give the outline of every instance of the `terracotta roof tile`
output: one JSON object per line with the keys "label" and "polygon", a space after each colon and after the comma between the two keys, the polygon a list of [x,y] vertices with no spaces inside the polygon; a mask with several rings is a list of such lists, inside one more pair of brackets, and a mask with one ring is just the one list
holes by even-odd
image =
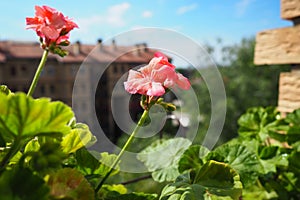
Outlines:
{"label": "terracotta roof tile", "polygon": [[[55,59],[59,62],[65,62],[63,63],[74,62],[82,62],[88,57],[91,61],[104,62],[115,62],[138,63],[147,63],[152,58],[155,51],[151,49],[147,49],[146,46],[140,47],[137,50],[137,46],[129,46],[107,45],[88,45],[76,43],[64,48],[69,51],[69,55],[68,55],[63,58],[59,57],[60,56],[50,54],[48,59]],[[20,58],[39,59],[41,56],[43,51],[38,43],[28,42],[1,41],[0,41],[0,62],[3,62],[7,59]]]}

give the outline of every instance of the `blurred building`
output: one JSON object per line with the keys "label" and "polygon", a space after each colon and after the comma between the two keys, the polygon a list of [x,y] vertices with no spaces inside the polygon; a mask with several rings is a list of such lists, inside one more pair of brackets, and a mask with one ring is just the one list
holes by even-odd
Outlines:
{"label": "blurred building", "polygon": [[[103,131],[113,139],[120,133],[115,123],[111,110],[112,104],[127,106],[125,95],[128,95],[118,83],[125,81],[128,70],[142,64],[148,63],[153,56],[154,51],[148,48],[146,44],[140,44],[132,46],[118,46],[114,40],[110,45],[104,45],[100,39],[96,45],[88,45],[77,42],[67,47],[69,54],[63,58],[56,55],[49,54],[46,65],[41,75],[41,77],[34,94],[34,97],[49,97],[53,100],[60,100],[71,106],[72,106],[79,121],[89,124],[92,129],[95,124],[91,119],[96,115]],[[20,91],[27,92],[30,84],[40,60],[43,51],[40,47],[39,43],[4,41],[0,41],[0,84],[6,84],[13,92]],[[134,116],[139,108],[136,105],[131,108]],[[112,100],[112,93],[115,94]]]}

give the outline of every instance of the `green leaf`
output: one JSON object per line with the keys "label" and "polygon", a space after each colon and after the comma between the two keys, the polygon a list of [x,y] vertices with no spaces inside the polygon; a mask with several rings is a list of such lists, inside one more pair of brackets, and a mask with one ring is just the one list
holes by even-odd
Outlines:
{"label": "green leaf", "polygon": [[[85,148],[82,148],[75,152],[75,157],[77,161],[77,165],[76,168],[94,185],[95,185],[99,182],[99,178],[103,178],[108,172],[110,169],[110,167],[116,158],[116,155],[112,154],[108,154],[107,152],[100,153],[93,151],[89,151]],[[110,175],[111,176],[112,176],[118,173],[118,166],[117,165],[117,169],[113,171]]]}
{"label": "green leaf", "polygon": [[104,184],[101,188],[97,195],[100,200],[112,199],[117,197],[121,195],[122,194],[126,194],[127,192],[127,190],[125,186],[121,184],[114,184],[112,185]]}
{"label": "green leaf", "polygon": [[65,134],[69,132],[71,128],[67,124],[74,115],[71,108],[61,102],[50,102],[50,100],[46,98],[35,99],[28,97],[23,93],[16,93],[15,95],[11,95],[7,96],[0,92],[0,131],[2,135],[6,142],[11,142],[17,137],[28,138],[32,138],[39,135],[48,135],[50,136],[54,133],[58,133]]}
{"label": "green leaf", "polygon": [[182,173],[187,170],[194,169],[201,167],[204,163],[204,162],[202,159],[210,152],[206,147],[199,145],[192,145],[184,152],[179,161],[178,166],[179,164],[178,169],[180,173]]}
{"label": "green leaf", "polygon": [[[110,154],[106,152],[102,152],[100,155],[100,160],[101,164],[97,170],[95,170],[95,173],[101,175],[101,176],[105,176],[110,170],[111,168],[109,167],[113,164],[117,157],[118,156],[114,154]],[[116,167],[110,175],[111,177],[119,172],[119,166],[120,160],[118,164]]]}
{"label": "green leaf", "polygon": [[89,145],[95,142],[97,140],[96,139],[92,134],[90,131],[88,126],[84,124],[80,123],[76,124],[75,128],[71,130],[69,134],[65,135],[62,139],[61,145],[64,153],[73,153],[79,149],[85,146],[85,145]]}
{"label": "green leaf", "polygon": [[141,192],[133,192],[133,193],[117,195],[107,198],[105,199],[114,200],[153,200],[157,199],[157,194],[148,194]]}
{"label": "green leaf", "polygon": [[26,144],[24,151],[24,153],[32,152],[36,152],[39,151],[40,147],[40,145],[39,141],[35,138],[31,140]]}
{"label": "green leaf", "polygon": [[276,156],[277,152],[279,148],[278,146],[263,146],[260,152],[259,153],[259,157],[262,159],[268,159],[273,157]]}
{"label": "green leaf", "polygon": [[227,164],[214,161],[207,161],[197,172],[195,177],[191,179],[190,174],[186,174],[179,177],[178,178],[175,183],[168,184],[163,190],[161,194],[160,200],[188,200],[197,199],[201,200],[212,199],[231,199],[238,200],[242,194],[242,184],[240,181],[239,175]]}
{"label": "green leaf", "polygon": [[270,191],[265,190],[265,188],[256,186],[256,185],[251,186],[253,187],[248,188],[245,190],[243,190],[243,194],[242,199],[245,200],[251,200],[258,199],[256,200],[267,199],[273,199],[278,197],[277,193],[274,190],[269,192]]}
{"label": "green leaf", "polygon": [[157,194],[148,194],[140,192],[127,193],[127,190],[125,186],[120,184],[116,185],[110,185],[104,184],[98,194],[99,199],[108,200],[153,200],[157,198]]}
{"label": "green leaf", "polygon": [[[39,172],[46,172],[50,171],[54,169],[60,168],[63,161],[66,157],[65,153],[61,151],[59,142],[54,142],[50,140],[46,142],[41,144],[38,150],[34,149],[31,150],[27,149],[27,151],[24,155],[26,158],[26,160],[33,169]],[[35,147],[38,147],[37,143]]]}
{"label": "green leaf", "polygon": [[75,169],[68,168],[64,168],[52,173],[51,173],[47,182],[47,183],[50,188],[50,194],[52,198],[57,199],[83,200],[90,199],[88,200],[93,200],[95,196],[93,188],[91,186],[81,173],[79,172]]}
{"label": "green leaf", "polygon": [[6,95],[8,95],[12,93],[6,85],[0,85],[0,93],[2,93]]}
{"label": "green leaf", "polygon": [[9,170],[3,172],[0,177],[0,189],[1,199],[6,200],[22,200],[48,200],[49,189],[45,183],[43,179],[27,168],[22,168],[16,167],[16,168]]}
{"label": "green leaf", "polygon": [[290,154],[290,155],[288,159],[289,163],[289,167],[291,170],[292,171],[299,176],[300,176],[300,164],[299,160],[300,156],[300,152],[294,151]]}
{"label": "green leaf", "polygon": [[295,110],[291,113],[290,113],[286,116],[285,121],[291,124],[292,125],[296,125],[300,126],[300,109],[297,109]]}
{"label": "green leaf", "polygon": [[274,136],[274,132],[281,131],[277,129],[282,129],[283,120],[279,120],[280,116],[280,114],[276,109],[275,107],[269,107],[265,108],[259,107],[254,107],[249,109],[248,109],[246,113],[241,116],[238,121],[239,127],[240,125],[238,132],[240,136],[244,138],[251,139],[255,138],[262,142],[263,142],[267,139],[270,134],[271,131]]}
{"label": "green leaf", "polygon": [[203,186],[208,189],[210,193],[216,194],[222,196],[229,196],[233,198],[233,199],[237,199],[241,196],[242,188],[242,184],[240,181],[240,177],[236,171],[227,164],[214,161],[208,161],[199,171],[196,176],[194,182]]}
{"label": "green leaf", "polygon": [[175,180],[179,174],[178,167],[178,162],[181,156],[184,152],[192,143],[187,139],[181,138],[175,138],[173,139],[156,141],[148,147],[138,154],[137,158],[145,164],[145,165],[152,174],[154,180],[159,182]]}
{"label": "green leaf", "polygon": [[[209,153],[206,159],[210,159],[220,161],[218,162],[223,162],[227,163],[239,173],[241,177],[241,181],[247,186],[253,184],[256,180],[258,178],[259,174],[262,170],[262,168],[261,164],[257,155],[254,151],[251,150],[256,144],[252,142],[249,142],[247,146],[234,142],[232,143],[227,143],[216,148],[213,152]],[[249,145],[252,148],[248,148]]]}
{"label": "green leaf", "polygon": [[98,169],[100,165],[100,161],[95,157],[100,157],[100,154],[97,152],[88,151],[86,148],[81,148],[75,152],[75,157],[77,161],[77,166],[76,166],[79,171],[85,175],[89,175],[94,174],[97,169]]}
{"label": "green leaf", "polygon": [[287,133],[287,140],[288,144],[292,145],[292,144],[297,142],[300,141],[300,124],[299,126],[297,125],[290,127]]}

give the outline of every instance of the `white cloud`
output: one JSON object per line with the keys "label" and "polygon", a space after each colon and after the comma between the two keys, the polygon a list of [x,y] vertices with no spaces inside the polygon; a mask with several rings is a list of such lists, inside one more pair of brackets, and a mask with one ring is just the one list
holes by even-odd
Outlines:
{"label": "white cloud", "polygon": [[123,3],[114,5],[109,7],[105,13],[103,14],[96,15],[85,18],[78,19],[78,23],[80,27],[80,31],[85,32],[89,32],[89,29],[94,26],[100,26],[107,25],[113,27],[122,27],[126,25],[126,21],[124,20],[124,16],[129,9],[130,8],[130,4],[126,2]]}
{"label": "white cloud", "polygon": [[124,18],[123,17],[126,12],[130,7],[130,4],[126,2],[112,6],[108,9],[107,22],[110,24],[117,26],[124,26],[125,24]]}
{"label": "white cloud", "polygon": [[154,14],[150,11],[145,11],[142,13],[142,17],[147,18],[151,18],[153,15]]}
{"label": "white cloud", "polygon": [[185,13],[193,10],[197,8],[198,5],[195,3],[194,4],[186,5],[178,8],[177,10],[177,14],[182,15],[180,14],[185,14]]}
{"label": "white cloud", "polygon": [[256,0],[240,0],[236,5],[236,12],[237,16],[241,17],[242,16],[243,16],[250,5],[250,4],[254,2]]}

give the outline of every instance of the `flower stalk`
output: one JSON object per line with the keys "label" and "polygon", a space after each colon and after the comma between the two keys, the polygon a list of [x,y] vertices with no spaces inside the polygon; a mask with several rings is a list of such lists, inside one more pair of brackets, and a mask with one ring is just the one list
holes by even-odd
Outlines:
{"label": "flower stalk", "polygon": [[48,49],[45,49],[42,56],[40,63],[37,69],[32,82],[28,91],[27,96],[32,96],[34,92],[38,81],[40,77],[42,71],[46,63],[47,59],[47,58],[49,51]]}
{"label": "flower stalk", "polygon": [[110,170],[99,183],[95,189],[95,193],[97,194],[99,190],[100,190],[102,186],[113,171],[115,167],[116,167],[120,160],[120,159],[126,150],[132,142],[135,136],[138,132],[141,126],[143,126],[144,123],[147,118],[149,110],[145,110],[144,111],[135,128],[130,136],[123,147],[119,153],[117,157],[113,163],[110,167]]}

